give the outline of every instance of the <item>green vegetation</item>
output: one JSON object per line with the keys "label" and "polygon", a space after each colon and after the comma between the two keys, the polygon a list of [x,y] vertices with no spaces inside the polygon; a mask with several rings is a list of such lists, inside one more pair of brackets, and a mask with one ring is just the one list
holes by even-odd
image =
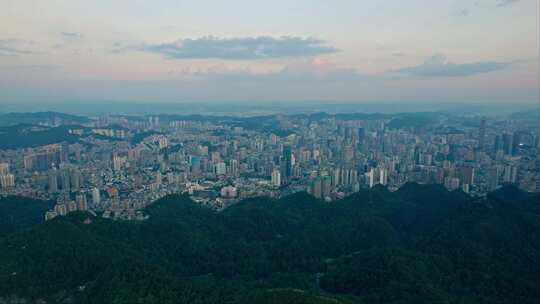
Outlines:
{"label": "green vegetation", "polygon": [[144,132],[137,133],[132,137],[131,141],[130,141],[132,145],[136,145],[140,143],[146,138],[153,135],[157,135],[162,134],[162,133],[154,131],[148,131]]}
{"label": "green vegetation", "polygon": [[65,142],[74,143],[79,141],[80,137],[69,133],[69,129],[74,127],[72,126],[62,126],[53,128],[28,125],[15,125],[17,126],[3,127],[0,128],[0,149],[17,149],[35,147],[51,144]]}
{"label": "green vegetation", "polygon": [[304,118],[302,119],[308,119],[312,121],[321,121],[319,120],[334,118],[338,120],[370,120],[385,119],[389,119],[393,117],[393,114],[371,113],[363,113],[359,112],[355,113],[343,113],[329,114],[325,112],[316,112],[318,113],[306,114],[296,114],[291,116],[298,119]]}
{"label": "green vegetation", "polygon": [[218,213],[197,205],[186,196],[173,195],[165,197],[146,209],[151,218],[143,222],[116,222],[81,213],[76,213],[0,238],[0,298],[18,297],[43,300],[49,303],[70,301],[76,303],[536,303],[540,295],[540,197],[507,186],[483,199],[473,199],[461,192],[448,192],[441,186],[408,184],[393,194],[382,187],[361,191],[340,201],[326,204],[302,192],[278,200],[266,198],[247,199]]}
{"label": "green vegetation", "polygon": [[439,121],[439,114],[435,113],[423,113],[405,113],[395,116],[388,124],[388,128],[395,129],[416,129],[423,128],[436,123]]}
{"label": "green vegetation", "polygon": [[52,208],[54,204],[48,201],[36,200],[18,196],[9,196],[0,199],[0,237],[38,224],[44,222],[44,215],[46,211]]}

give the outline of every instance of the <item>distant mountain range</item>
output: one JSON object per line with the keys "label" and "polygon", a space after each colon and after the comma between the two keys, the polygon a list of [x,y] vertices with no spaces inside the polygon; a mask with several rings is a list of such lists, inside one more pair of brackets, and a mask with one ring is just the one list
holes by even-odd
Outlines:
{"label": "distant mountain range", "polygon": [[540,108],[539,108],[535,110],[533,108],[533,110],[518,112],[512,114],[508,116],[509,118],[514,119],[529,119],[533,120],[540,121]]}
{"label": "distant mountain range", "polygon": [[8,126],[20,124],[33,124],[35,125],[45,123],[52,125],[57,121],[61,122],[63,124],[82,124],[87,123],[92,121],[88,117],[73,115],[56,112],[29,112],[27,113],[12,113],[0,114],[0,126]]}
{"label": "distant mountain range", "polygon": [[[62,142],[74,143],[79,141],[81,136],[69,133],[70,128],[83,129],[81,125],[93,121],[89,118],[54,112],[38,112],[36,113],[12,113],[0,115],[0,149],[13,149],[26,148]],[[322,112],[320,113],[291,115],[292,118],[316,121],[332,118],[340,120],[364,120],[385,119],[389,121],[388,127],[405,129],[422,128],[435,124],[439,121],[440,113],[432,113],[370,114],[363,113],[331,114]],[[295,131],[282,129],[277,115],[246,117],[218,116],[206,115],[189,115],[161,114],[154,117],[159,117],[160,122],[167,124],[172,121],[191,121],[220,123],[266,133],[273,133],[280,136],[287,136]],[[149,116],[117,116],[133,121],[146,121]],[[112,125],[107,128],[116,129],[125,129],[118,125]],[[140,136],[135,135],[133,142],[137,142]],[[43,125],[36,129],[35,125]]]}
{"label": "distant mountain range", "polygon": [[432,112],[437,111],[459,115],[463,114],[472,115],[493,115],[508,114],[520,109],[538,109],[538,103],[527,103],[514,101],[505,103],[462,101],[464,102],[434,101],[406,101],[402,100],[392,101],[341,101],[337,100],[315,101],[235,101],[229,100],[209,102],[197,102],[193,101],[179,102],[119,101],[87,100],[50,102],[41,100],[36,102],[2,102],[2,112],[24,112],[30,109],[37,111],[54,111],[80,115],[98,116],[115,114],[132,115],[144,115],[149,114],[156,115],[161,113],[186,114],[196,114],[205,113],[218,116],[235,116],[247,114],[251,116],[257,116],[284,113],[292,114],[325,112],[330,113],[383,113],[387,114],[409,112]]}
{"label": "distant mountain range", "polygon": [[[160,199],[144,211],[151,217],[144,222],[121,222],[95,217],[87,213],[76,213],[47,222],[10,228],[0,240],[0,304],[15,301],[22,303],[531,303],[538,303],[540,294],[540,196],[526,193],[512,187],[504,187],[478,200],[460,192],[449,192],[439,185],[421,185],[409,183],[394,193],[380,187],[364,190],[334,203],[324,203],[305,193],[298,193],[278,200],[263,197],[244,200],[218,213],[196,204],[188,196],[172,195]],[[17,219],[29,211],[4,207],[2,218]],[[9,199],[0,200],[0,206],[9,204]]]}
{"label": "distant mountain range", "polygon": [[[35,113],[16,113],[0,114],[0,149],[12,149],[34,147],[48,144],[64,142],[72,143],[79,141],[80,136],[69,134],[69,127],[77,126],[82,129],[80,125],[92,122],[91,118],[55,112],[37,112]],[[479,119],[475,117],[462,117],[458,119],[450,114],[442,112],[412,112],[388,114],[378,113],[342,113],[332,114],[324,112],[317,112],[309,114],[292,114],[288,117],[294,119],[320,122],[327,119],[346,120],[387,120],[386,127],[392,129],[404,129],[415,131],[439,125],[444,119],[453,119],[455,123],[468,127],[479,127]],[[154,115],[134,116],[113,115],[117,117],[122,117],[129,121],[147,121],[149,117],[159,117],[159,121],[166,124],[173,121],[189,121],[218,123],[235,127],[239,127],[269,134],[273,133],[280,136],[286,136],[295,132],[294,128],[283,129],[280,125],[280,115],[246,116],[242,117],[236,116],[220,116],[193,114],[158,114]],[[537,120],[540,116],[540,112],[536,111],[514,113],[507,117],[511,119],[520,119]],[[31,130],[31,126],[47,124],[47,129]],[[118,129],[125,129],[120,125],[112,125],[107,128]],[[138,137],[136,133],[134,142],[138,142]]]}
{"label": "distant mountain range", "polygon": [[[51,144],[64,142],[73,143],[79,141],[80,136],[68,133],[71,126],[47,127],[36,127],[35,125],[20,124],[6,127],[0,127],[0,149],[15,149],[35,147]],[[77,128],[82,128],[81,126],[77,126]]]}

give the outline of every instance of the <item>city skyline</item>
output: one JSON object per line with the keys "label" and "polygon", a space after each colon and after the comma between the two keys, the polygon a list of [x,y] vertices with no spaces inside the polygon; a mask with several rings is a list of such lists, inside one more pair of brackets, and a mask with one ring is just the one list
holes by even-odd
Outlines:
{"label": "city skyline", "polygon": [[38,1],[7,1],[0,12],[0,103],[37,102],[140,101],[152,103],[202,102],[230,100],[248,102],[291,101],[408,101],[504,103],[537,103],[539,99],[539,2],[534,0],[485,0],[472,3],[468,1],[439,1],[427,4],[420,1],[399,1],[373,2],[343,1],[338,4],[315,1],[256,3],[245,1],[218,3],[199,1],[195,3],[124,1],[107,2],[57,1],[50,3]]}
{"label": "city skyline", "polygon": [[305,191],[318,199],[329,202],[339,200],[365,189],[370,189],[379,185],[391,191],[397,191],[408,183],[437,184],[451,191],[459,190],[477,198],[485,197],[488,193],[510,184],[529,192],[540,192],[537,153],[540,143],[537,118],[532,112],[515,113],[504,116],[476,116],[421,112],[388,114],[347,113],[283,114],[249,117],[168,114],[139,116],[109,115],[91,118],[51,112],[7,114],[1,115],[5,124],[0,135],[0,195],[16,195],[56,201],[56,206],[45,214],[47,220],[72,212],[90,210],[107,218],[130,220],[146,220],[143,209],[162,197],[176,193],[183,193],[202,205],[218,210],[222,210],[244,199],[264,196],[278,198]]}

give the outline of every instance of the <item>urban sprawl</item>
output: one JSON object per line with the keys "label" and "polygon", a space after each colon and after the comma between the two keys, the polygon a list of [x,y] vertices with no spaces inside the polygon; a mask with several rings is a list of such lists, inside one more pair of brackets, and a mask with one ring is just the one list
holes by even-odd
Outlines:
{"label": "urban sprawl", "polygon": [[[143,220],[147,218],[142,209],[165,195],[177,193],[188,195],[197,203],[220,210],[242,199],[259,196],[279,197],[303,190],[329,203],[365,188],[381,185],[392,191],[409,182],[442,184],[449,190],[459,190],[474,196],[482,196],[504,184],[512,184],[531,192],[540,192],[540,140],[538,124],[505,118],[481,117],[462,119],[443,117],[437,123],[424,126],[390,128],[391,119],[338,119],[335,115],[313,120],[310,116],[275,115],[275,128],[252,128],[221,122],[215,119],[175,119],[171,116],[134,117],[121,116],[99,117],[81,126],[69,126],[69,134],[80,139],[29,148],[0,150],[0,195],[18,195],[56,201],[55,207],[44,215],[47,220],[79,210],[89,211],[105,218],[121,220]],[[64,125],[60,118],[30,128],[27,132]]]}

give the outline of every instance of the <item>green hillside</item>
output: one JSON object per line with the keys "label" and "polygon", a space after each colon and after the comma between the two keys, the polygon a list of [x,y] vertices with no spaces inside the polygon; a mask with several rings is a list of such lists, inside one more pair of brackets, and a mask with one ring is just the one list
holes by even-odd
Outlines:
{"label": "green hillside", "polygon": [[474,200],[460,192],[448,192],[443,187],[408,184],[393,194],[382,187],[365,190],[331,204],[323,203],[304,193],[298,193],[279,200],[264,198],[247,199],[218,214],[198,205],[185,196],[172,195],[161,199],[146,210],[151,218],[143,222],[117,222],[78,213],[5,236],[0,243],[0,298],[38,300],[48,303],[384,303],[517,303],[536,303],[540,295],[540,225],[539,198],[512,188],[503,188],[483,200]]}
{"label": "green hillside", "polygon": [[0,237],[20,230],[34,226],[40,223],[44,222],[44,215],[46,211],[52,208],[54,203],[40,200],[36,200],[18,196],[9,196],[4,198],[0,198]]}
{"label": "green hillside", "polygon": [[6,127],[0,127],[0,149],[17,149],[38,147],[39,146],[64,142],[73,143],[80,141],[80,136],[69,133],[70,126],[50,127],[41,127],[30,125],[21,125],[23,124]]}
{"label": "green hillside", "polygon": [[7,126],[21,124],[33,124],[33,125],[45,123],[49,124],[53,124],[56,122],[60,122],[63,124],[82,124],[87,123],[92,121],[86,117],[56,112],[29,112],[27,113],[12,113],[0,114],[0,126]]}

